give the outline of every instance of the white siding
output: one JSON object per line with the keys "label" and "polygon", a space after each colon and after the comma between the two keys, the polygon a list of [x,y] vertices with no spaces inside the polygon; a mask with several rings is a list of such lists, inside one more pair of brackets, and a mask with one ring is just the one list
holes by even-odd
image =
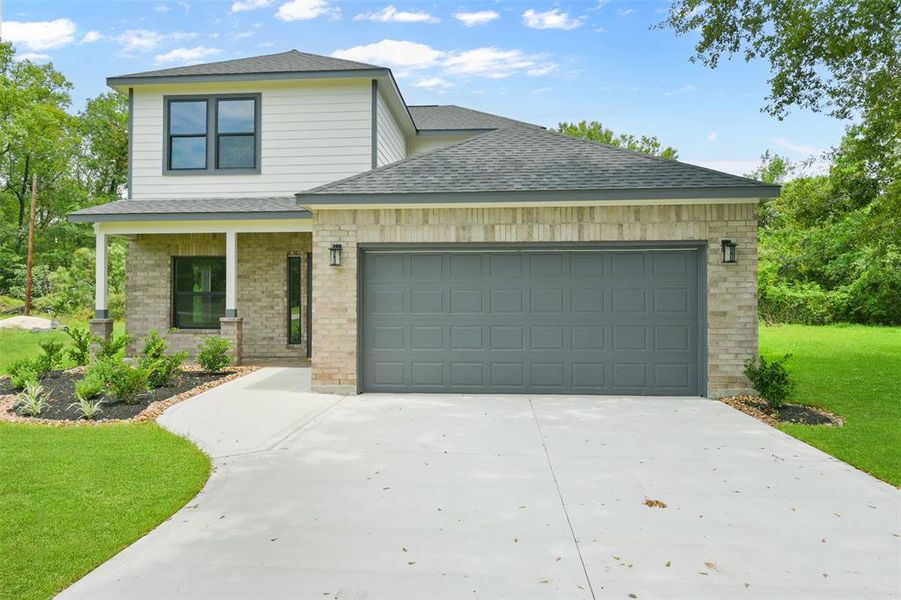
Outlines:
{"label": "white siding", "polygon": [[414,156],[454,144],[473,136],[469,135],[458,135],[423,135],[417,136],[411,140],[408,148],[409,156]]}
{"label": "white siding", "polygon": [[[367,81],[292,82],[238,86],[185,86],[147,89],[134,88],[134,129],[132,173],[132,197],[137,200],[177,198],[289,196],[301,191],[371,169],[371,83]],[[163,119],[165,94],[246,93],[262,93],[261,110],[261,173],[244,175],[163,175]]]}
{"label": "white siding", "polygon": [[381,166],[402,160],[406,157],[406,144],[404,136],[380,93],[377,96],[377,166]]}

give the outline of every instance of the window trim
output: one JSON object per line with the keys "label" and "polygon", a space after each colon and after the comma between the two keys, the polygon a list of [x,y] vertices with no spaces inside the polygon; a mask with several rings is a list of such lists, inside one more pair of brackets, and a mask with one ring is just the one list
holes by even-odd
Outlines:
{"label": "window trim", "polygon": [[[162,175],[167,176],[239,175],[261,174],[261,150],[262,128],[261,123],[262,93],[229,93],[220,94],[163,95],[163,150]],[[206,167],[202,169],[170,169],[170,141],[169,126],[170,106],[173,101],[189,101],[192,100],[203,100],[207,102]],[[239,99],[254,100],[254,152],[255,166],[251,168],[244,167],[232,168],[218,168],[218,100],[237,100]]]}
{"label": "window trim", "polygon": [[[177,274],[176,269],[176,261],[180,259],[220,259],[224,262],[227,258],[223,255],[171,255],[170,294],[170,327],[179,331],[212,331],[221,329],[221,324],[218,324],[214,327],[184,327],[178,325],[177,316],[177,304],[176,299],[179,293],[184,294],[188,292],[178,292],[176,281]],[[191,292],[197,294],[204,294],[210,296],[214,294],[220,294],[224,297],[227,292]],[[222,318],[226,315],[223,313]]]}

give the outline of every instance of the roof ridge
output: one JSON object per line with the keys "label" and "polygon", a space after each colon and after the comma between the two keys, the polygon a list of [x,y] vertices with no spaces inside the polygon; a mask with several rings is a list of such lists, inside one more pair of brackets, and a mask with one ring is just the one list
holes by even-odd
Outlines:
{"label": "roof ridge", "polygon": [[691,168],[700,170],[720,176],[727,176],[731,178],[746,182],[751,182],[758,185],[767,186],[772,185],[755,179],[744,177],[675,159],[669,159],[654,155],[598,141],[575,136],[571,136],[552,129],[544,129],[546,133],[561,137],[578,141],[589,144],[602,146],[607,148],[636,156],[640,158],[649,159],[671,163],[676,163]]}

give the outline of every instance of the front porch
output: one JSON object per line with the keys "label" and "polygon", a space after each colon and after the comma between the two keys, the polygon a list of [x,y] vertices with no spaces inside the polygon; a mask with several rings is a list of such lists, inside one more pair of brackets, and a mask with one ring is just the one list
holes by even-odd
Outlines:
{"label": "front porch", "polygon": [[141,341],[152,330],[167,333],[172,350],[184,350],[193,356],[204,339],[213,336],[223,337],[231,343],[236,363],[288,364],[299,365],[308,364],[311,351],[311,260],[312,228],[310,219],[261,219],[241,221],[193,221],[101,222],[95,224],[96,246],[96,278],[95,317],[91,322],[92,332],[105,338],[113,331],[107,304],[107,270],[106,249],[109,237],[127,238],[125,327],[133,339],[132,353],[139,349]]}

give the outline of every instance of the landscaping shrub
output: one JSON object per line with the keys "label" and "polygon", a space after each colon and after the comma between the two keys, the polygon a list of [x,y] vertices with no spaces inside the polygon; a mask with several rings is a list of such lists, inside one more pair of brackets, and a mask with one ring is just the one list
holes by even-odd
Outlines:
{"label": "landscaping shrub", "polygon": [[108,363],[110,368],[106,385],[112,394],[119,400],[128,404],[137,403],[137,396],[142,393],[148,391],[149,385],[149,379],[153,371],[149,368],[140,366],[131,366],[121,360]]}
{"label": "landscaping shrub", "polygon": [[30,383],[38,383],[39,375],[34,365],[34,361],[22,359],[18,361],[11,366],[9,370],[11,383],[15,390],[21,390],[25,389],[26,385]]}
{"label": "landscaping shrub", "polygon": [[187,352],[178,352],[171,355],[166,354],[168,347],[166,340],[160,336],[156,330],[151,330],[144,343],[140,361],[141,366],[153,370],[148,383],[153,388],[166,387],[170,385],[173,377],[188,358]]}
{"label": "landscaping shrub", "polygon": [[160,336],[156,329],[152,329],[144,340],[144,344],[141,352],[142,360],[151,361],[158,360],[164,356],[168,347],[166,340]]}
{"label": "landscaping shrub", "polygon": [[82,366],[87,365],[90,361],[90,348],[92,337],[88,328],[73,328],[66,329],[66,332],[71,341],[71,345],[68,350],[68,357],[77,365]]}
{"label": "landscaping shrub", "polygon": [[63,343],[58,341],[48,340],[39,344],[44,353],[45,358],[45,363],[47,367],[46,371],[59,369],[62,365],[64,356],[63,353]]}
{"label": "landscaping shrub", "polygon": [[744,374],[750,381],[757,392],[768,404],[772,409],[781,409],[785,401],[790,395],[794,388],[794,383],[791,379],[785,365],[791,355],[787,353],[783,358],[773,361],[767,361],[762,355],[758,360],[748,359],[745,363]]}
{"label": "landscaping shrub", "polygon": [[127,346],[131,343],[132,339],[128,333],[124,332],[117,335],[112,335],[108,340],[98,337],[94,338],[98,345],[97,358],[101,360],[119,357],[123,354]]}
{"label": "landscaping shrub", "polygon": [[35,417],[48,407],[48,403],[49,393],[45,392],[42,386],[34,382],[30,382],[25,386],[24,391],[19,394],[14,408],[19,415]]}
{"label": "landscaping shrub", "polygon": [[75,386],[75,396],[80,399],[91,400],[102,395],[105,384],[104,379],[97,371],[86,373],[83,379],[77,382]]}
{"label": "landscaping shrub", "polygon": [[200,346],[200,351],[198,355],[198,361],[202,368],[209,372],[220,372],[231,364],[232,360],[229,341],[215,335],[215,337],[206,338]]}
{"label": "landscaping shrub", "polygon": [[182,351],[171,355],[166,355],[148,364],[144,364],[143,366],[151,369],[151,375],[149,381],[150,386],[154,388],[167,387],[171,385],[172,379],[187,359],[188,355],[187,352]]}

